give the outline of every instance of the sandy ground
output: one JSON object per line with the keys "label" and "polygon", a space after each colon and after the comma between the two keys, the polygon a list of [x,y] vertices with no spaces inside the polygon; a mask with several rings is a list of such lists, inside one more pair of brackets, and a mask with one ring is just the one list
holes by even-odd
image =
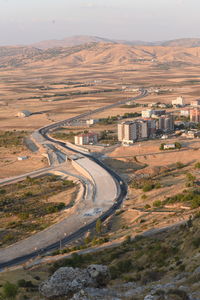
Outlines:
{"label": "sandy ground", "polygon": [[[167,166],[173,164],[177,162],[181,162],[186,164],[192,162],[199,159],[200,149],[200,139],[187,140],[179,138],[181,139],[156,140],[145,141],[136,143],[132,146],[128,147],[120,147],[114,150],[109,156],[114,158],[117,157],[122,159],[127,156],[133,157],[136,156],[138,161],[144,164],[150,165],[151,167],[160,166]],[[183,146],[182,151],[168,152],[159,150],[160,144],[163,143],[172,143],[176,141],[180,142]]]}
{"label": "sandy ground", "polygon": [[[162,140],[157,140],[137,143],[133,146],[129,147],[119,147],[109,154],[109,164],[120,173],[123,177],[129,181],[138,176],[145,175],[156,176],[162,187],[145,193],[140,189],[128,188],[128,196],[124,203],[119,215],[114,216],[111,222],[111,231],[110,236],[114,238],[119,238],[128,234],[133,235],[152,228],[157,227],[167,226],[174,223],[182,221],[198,211],[198,209],[193,210],[189,209],[188,205],[183,203],[177,203],[172,205],[168,205],[163,209],[156,209],[153,204],[158,200],[162,201],[169,197],[182,192],[186,187],[186,173],[190,172],[196,177],[197,181],[200,180],[200,174],[198,170],[194,168],[194,164],[199,161],[200,147],[200,139],[189,140],[180,138],[179,142],[183,144],[183,151],[179,151],[171,153],[163,152],[158,149]],[[183,169],[176,169],[165,176],[162,172],[167,169],[176,164],[177,162],[181,162],[186,165]],[[135,166],[136,163],[134,159],[136,155],[139,165],[146,167],[139,169]],[[145,209],[146,204],[150,206],[150,209]],[[174,140],[164,140],[170,143]],[[155,152],[159,154],[151,154]]]}
{"label": "sandy ground", "polygon": [[[42,168],[47,167],[48,163],[45,157],[44,157],[39,153],[33,153],[25,148],[26,147],[12,148],[5,148],[1,147],[0,154],[0,167],[1,171],[0,174],[0,178],[5,178],[19,175]],[[28,156],[28,160],[18,161],[18,159],[19,155],[20,156]]]}

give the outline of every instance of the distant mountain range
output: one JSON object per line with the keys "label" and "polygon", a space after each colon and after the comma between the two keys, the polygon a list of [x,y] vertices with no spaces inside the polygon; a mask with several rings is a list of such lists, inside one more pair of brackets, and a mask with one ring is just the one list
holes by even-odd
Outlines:
{"label": "distant mountain range", "polygon": [[110,39],[94,36],[85,36],[79,35],[81,36],[75,36],[69,37],[59,40],[51,40],[43,41],[36,43],[32,44],[33,47],[41,49],[46,49],[58,47],[71,47],[79,45],[87,44],[92,43],[97,43],[101,42],[103,43],[122,44],[136,46],[157,46],[178,47],[189,47],[187,48],[195,47],[199,47],[200,45],[200,38],[189,38],[177,39],[168,41],[154,42],[147,42],[136,40],[131,41],[123,40],[118,40]]}
{"label": "distant mountain range", "polygon": [[176,66],[181,64],[192,65],[200,65],[200,47],[178,47],[174,46],[174,41],[168,42],[170,45],[165,44],[165,46],[129,45],[117,43],[101,41],[102,42],[96,42],[80,44],[72,47],[57,47],[44,49],[40,49],[32,46],[22,47],[13,46],[5,47],[0,47],[0,68],[17,67],[28,65],[46,67],[69,67],[94,66],[128,66],[133,67],[136,63],[147,62],[154,65],[165,64]]}

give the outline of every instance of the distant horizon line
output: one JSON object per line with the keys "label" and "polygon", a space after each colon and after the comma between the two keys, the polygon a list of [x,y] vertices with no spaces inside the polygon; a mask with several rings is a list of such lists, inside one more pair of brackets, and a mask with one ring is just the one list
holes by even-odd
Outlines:
{"label": "distant horizon line", "polygon": [[51,38],[43,39],[33,42],[26,42],[22,43],[22,42],[17,43],[13,43],[3,44],[0,43],[0,47],[13,46],[30,46],[36,44],[43,43],[41,42],[56,41],[62,41],[66,39],[75,38],[82,38],[86,37],[91,38],[95,38],[105,40],[112,42],[119,42],[117,43],[123,42],[132,43],[136,42],[141,43],[154,44],[158,43],[158,44],[172,41],[183,40],[200,40],[200,37],[179,37],[166,39],[160,40],[151,40],[135,39],[131,39],[115,38],[111,38],[99,35],[80,34],[76,34],[74,35],[66,36],[62,38]]}

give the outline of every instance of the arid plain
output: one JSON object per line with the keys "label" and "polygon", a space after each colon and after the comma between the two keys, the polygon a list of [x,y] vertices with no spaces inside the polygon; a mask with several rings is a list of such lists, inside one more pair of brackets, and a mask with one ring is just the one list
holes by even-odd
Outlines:
{"label": "arid plain", "polygon": [[[163,94],[150,95],[146,98],[141,100],[141,103],[161,102],[169,103],[179,95],[183,95],[188,103],[200,95],[200,77],[199,73],[200,59],[200,47],[191,48],[171,46],[132,46],[109,43],[92,43],[72,47],[60,48],[52,48],[43,50],[32,47],[0,47],[0,54],[0,127],[1,131],[24,130],[29,134],[38,128],[49,123],[64,119],[101,106],[134,96],[136,92],[131,92],[132,88],[145,87],[160,87],[169,90]],[[15,159],[16,155],[6,147],[6,160],[4,155],[5,151],[2,147],[0,157],[2,170],[1,177],[18,174],[24,170],[28,171],[45,166],[46,162],[36,154],[27,153],[26,149],[16,149],[19,155],[30,155],[29,161],[21,163],[22,169]],[[105,117],[127,112],[138,111],[138,108],[115,108],[95,116],[96,117]],[[17,113],[23,110],[31,111],[32,115],[27,118],[17,118]],[[14,174],[7,167],[13,160]],[[121,88],[125,86],[131,90],[125,91]]]}
{"label": "arid plain", "polygon": [[[132,46],[114,43],[90,43],[71,47],[49,48],[40,49],[33,47],[0,47],[0,157],[1,179],[31,171],[48,166],[47,161],[40,151],[32,152],[25,144],[23,139],[30,139],[31,133],[36,129],[50,123],[65,119],[102,106],[133,97],[138,94],[138,88],[146,88],[150,91],[147,97],[137,101],[141,106],[124,105],[93,115],[92,118],[103,118],[131,113],[141,113],[143,106],[157,102],[168,104],[179,96],[183,96],[188,104],[200,96],[200,47],[180,46],[176,44],[161,46]],[[89,236],[84,236],[68,247],[67,252],[92,247],[102,244],[109,245],[137,235],[148,230],[156,229],[174,224],[188,219],[198,213],[199,209],[196,204],[191,202],[172,201],[173,196],[190,192],[189,184],[193,184],[198,189],[200,178],[199,168],[195,168],[199,160],[200,143],[198,139],[189,140],[181,137],[173,137],[166,141],[170,142],[179,141],[183,148],[179,151],[164,152],[159,149],[162,141],[158,139],[136,143],[130,147],[123,147],[118,143],[113,146],[99,149],[104,151],[103,161],[123,177],[128,186],[128,194],[121,207],[103,223],[100,235],[92,229]],[[65,198],[64,205],[73,205],[78,191],[78,186],[64,180],[63,185],[59,177],[46,177],[32,180],[28,178],[24,181],[28,186],[23,187],[23,183],[6,187],[10,199],[15,199],[14,195],[17,189],[19,204],[25,199],[24,206],[30,210],[25,214],[17,213],[15,217],[7,213],[2,219],[1,237],[5,237],[3,247],[46,228],[66,215],[61,211],[52,211],[52,205],[56,206]],[[99,123],[89,128],[85,125],[81,125],[63,128],[52,134],[65,134],[69,136],[70,132],[76,132],[90,129],[99,133],[103,131],[111,131],[114,137],[117,133],[117,121],[111,124]],[[33,276],[37,274],[43,279],[49,275],[46,266],[41,271],[41,267],[35,271],[20,271],[13,278],[10,272],[6,275],[11,282],[16,283],[18,279],[29,278],[35,283]],[[144,183],[141,179],[146,179],[156,187],[149,191],[136,186],[135,182]],[[42,215],[33,214],[35,195],[35,190],[38,191],[37,205],[44,210]],[[31,115],[22,119],[16,115],[23,110],[31,111]],[[1,285],[5,284],[7,277],[0,276]],[[167,111],[178,113],[176,108],[167,108]],[[27,156],[27,160],[19,161],[18,156]],[[34,299],[39,299],[37,291]],[[116,283],[124,280],[117,278]],[[160,92],[154,92],[160,88]]]}

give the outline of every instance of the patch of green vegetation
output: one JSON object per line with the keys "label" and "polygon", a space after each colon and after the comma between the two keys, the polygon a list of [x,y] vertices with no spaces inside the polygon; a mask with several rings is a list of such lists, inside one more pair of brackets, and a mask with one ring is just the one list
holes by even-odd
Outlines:
{"label": "patch of green vegetation", "polygon": [[195,189],[193,190],[189,190],[183,191],[183,192],[167,198],[168,199],[164,200],[163,204],[172,204],[182,202],[189,204],[193,210],[194,209],[200,207],[200,189]]}
{"label": "patch of green vegetation", "polygon": [[160,181],[159,183],[158,181],[151,179],[147,179],[141,178],[143,179],[133,179],[130,184],[130,187],[133,188],[138,189],[142,189],[144,193],[145,192],[148,192],[154,189],[162,188],[161,187]]}
{"label": "patch of green vegetation", "polygon": [[76,133],[72,131],[71,131],[68,133],[60,131],[56,131],[52,133],[52,137],[56,139],[63,140],[67,140],[71,142],[75,141],[74,140],[74,136],[79,134],[82,132],[76,132]]}
{"label": "patch of green vegetation", "polygon": [[120,120],[121,119],[132,118],[141,117],[141,113],[133,112],[135,113],[124,113],[124,115],[120,116],[121,115],[112,116],[106,117],[108,118],[103,118],[99,119],[99,124],[108,125],[113,124]]}
{"label": "patch of green vegetation", "polygon": [[[28,177],[23,181],[19,183],[4,186],[4,192],[0,194],[0,211],[1,245],[6,245],[16,241],[24,234],[26,235],[34,231],[42,230],[49,225],[47,221],[44,221],[44,217],[50,214],[53,214],[58,212],[65,208],[69,208],[73,205],[73,201],[67,206],[62,202],[48,202],[48,198],[61,192],[69,189],[75,186],[73,182],[61,178],[55,175],[50,175],[38,178],[32,178]],[[10,217],[12,221],[3,221],[9,219]]]}
{"label": "patch of green vegetation", "polygon": [[26,136],[27,136],[27,132],[25,131],[17,131],[13,130],[15,131],[0,131],[0,147],[6,147],[6,148],[10,147],[14,147],[21,146],[23,145],[23,141]]}
{"label": "patch of green vegetation", "polygon": [[159,200],[157,200],[153,202],[153,206],[158,208],[159,207],[163,206],[162,205],[162,202]]}
{"label": "patch of green vegetation", "polygon": [[195,165],[195,169],[200,169],[200,162],[197,162]]}

